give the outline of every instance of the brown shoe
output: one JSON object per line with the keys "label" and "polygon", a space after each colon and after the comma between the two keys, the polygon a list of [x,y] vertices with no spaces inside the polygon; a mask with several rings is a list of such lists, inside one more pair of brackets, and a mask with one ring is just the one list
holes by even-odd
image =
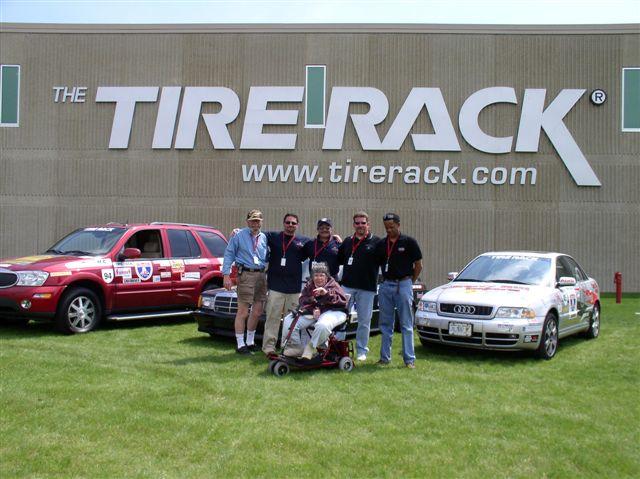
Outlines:
{"label": "brown shoe", "polygon": [[410,369],[415,369],[415,364],[413,363],[406,363],[406,367]]}

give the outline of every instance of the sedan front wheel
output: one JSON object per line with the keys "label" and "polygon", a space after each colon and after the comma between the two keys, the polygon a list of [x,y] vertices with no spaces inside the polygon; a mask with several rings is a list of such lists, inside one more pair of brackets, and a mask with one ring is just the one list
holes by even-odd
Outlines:
{"label": "sedan front wheel", "polygon": [[558,323],[554,313],[548,313],[545,319],[540,344],[537,350],[537,356],[548,361],[553,358],[557,351],[559,341],[558,334]]}

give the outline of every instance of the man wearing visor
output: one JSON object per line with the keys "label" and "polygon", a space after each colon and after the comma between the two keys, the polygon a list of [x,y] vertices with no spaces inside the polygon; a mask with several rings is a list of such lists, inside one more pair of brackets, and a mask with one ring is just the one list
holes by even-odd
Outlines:
{"label": "man wearing visor", "polygon": [[304,257],[309,259],[309,274],[311,277],[314,264],[320,263],[324,263],[328,266],[331,277],[336,279],[339,272],[338,253],[339,247],[341,243],[341,238],[333,233],[332,219],[324,217],[317,221],[317,237],[308,241],[304,246]]}

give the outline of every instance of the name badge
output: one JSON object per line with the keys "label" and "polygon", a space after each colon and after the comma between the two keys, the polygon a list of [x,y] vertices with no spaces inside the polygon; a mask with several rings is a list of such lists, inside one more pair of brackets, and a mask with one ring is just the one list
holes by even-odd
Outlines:
{"label": "name badge", "polygon": [[386,262],[384,271],[387,272],[388,272],[389,267],[389,263],[387,263]]}
{"label": "name badge", "polygon": [[352,256],[348,258],[347,266],[348,265],[352,265],[353,263],[353,258]]}
{"label": "name badge", "polygon": [[284,267],[285,265],[286,267],[286,259],[284,256],[282,259],[281,257],[280,266]]}
{"label": "name badge", "polygon": [[255,256],[254,254],[253,259],[254,264],[259,265],[260,263],[258,258],[256,254]]}

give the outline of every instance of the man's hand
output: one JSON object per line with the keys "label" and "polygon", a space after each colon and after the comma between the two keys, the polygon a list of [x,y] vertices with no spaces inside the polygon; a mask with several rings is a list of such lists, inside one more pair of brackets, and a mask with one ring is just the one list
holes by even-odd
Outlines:
{"label": "man's hand", "polygon": [[343,242],[342,238],[338,234],[334,234],[332,237],[336,242],[341,243]]}
{"label": "man's hand", "polygon": [[224,289],[231,290],[232,286],[232,282],[230,276],[228,275],[224,275],[223,282]]}

